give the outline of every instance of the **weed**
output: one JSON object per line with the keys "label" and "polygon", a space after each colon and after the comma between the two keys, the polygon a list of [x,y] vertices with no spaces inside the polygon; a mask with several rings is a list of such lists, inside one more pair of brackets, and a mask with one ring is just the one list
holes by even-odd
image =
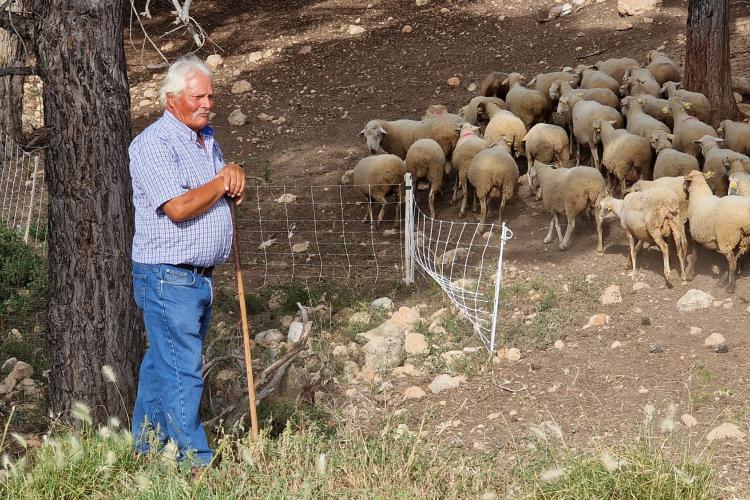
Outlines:
{"label": "weed", "polygon": [[271,164],[269,160],[263,157],[256,155],[250,155],[248,160],[251,166],[256,173],[257,177],[263,180],[267,184],[271,182],[271,177],[272,171]]}

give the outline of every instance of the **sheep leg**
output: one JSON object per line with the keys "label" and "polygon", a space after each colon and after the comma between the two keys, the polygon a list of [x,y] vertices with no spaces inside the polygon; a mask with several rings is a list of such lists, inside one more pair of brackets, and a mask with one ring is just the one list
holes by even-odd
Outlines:
{"label": "sheep leg", "polygon": [[687,281],[692,281],[695,276],[695,266],[698,259],[698,255],[699,251],[698,245],[694,242],[692,250],[687,254],[687,258],[686,277]]}
{"label": "sheep leg", "polygon": [[[474,196],[473,199],[472,212],[475,213],[477,212],[477,207],[478,195],[475,188]],[[489,192],[488,195],[489,197]]]}
{"label": "sheep leg", "polygon": [[603,238],[602,223],[599,217],[595,213],[593,216],[596,228],[597,236],[597,255],[602,257],[603,253]]}
{"label": "sheep leg", "polygon": [[658,229],[651,233],[652,238],[654,242],[659,248],[663,256],[664,276],[667,288],[673,288],[669,281],[671,274],[671,270],[669,262],[669,248],[667,244],[662,237]]}
{"label": "sheep leg", "polygon": [[546,245],[552,241],[553,232],[555,225],[555,219],[553,215],[553,219],[551,219],[549,226],[549,230],[547,235],[544,239],[543,241]]}
{"label": "sheep leg", "polygon": [[600,169],[600,163],[598,151],[598,146],[596,145],[590,145],[590,149],[593,160],[594,166],[597,170]]}
{"label": "sheep leg", "polygon": [[362,223],[366,223],[369,219],[369,221],[372,227],[374,221],[372,207],[372,199],[368,199],[368,210],[362,222]]}
{"label": "sheep leg", "polygon": [[468,193],[468,189],[466,180],[461,181],[462,198],[461,209],[460,207],[459,217],[464,217],[467,203]]}
{"label": "sheep leg", "polygon": [[728,293],[733,294],[735,291],[736,282],[737,266],[737,258],[736,254],[732,250],[725,255],[728,263],[728,283],[726,289]]}
{"label": "sheep leg", "polygon": [[377,201],[381,203],[381,209],[380,209],[376,224],[375,223],[375,228],[378,228],[382,222],[385,213],[387,202],[387,201],[384,195],[379,198],[375,198],[376,200]]}
{"label": "sheep leg", "polygon": [[502,228],[502,212],[505,206],[506,202],[506,198],[503,196],[501,199],[498,211],[498,228]]}
{"label": "sheep leg", "polygon": [[620,195],[624,197],[626,188],[626,183],[625,178],[624,176],[621,180],[620,178]]}
{"label": "sheep leg", "polygon": [[435,216],[434,202],[436,187],[434,183],[431,183],[431,186],[428,199],[429,199],[429,207],[431,216],[434,220]]}
{"label": "sheep leg", "polygon": [[559,218],[557,213],[555,213],[554,216],[554,221],[556,230],[558,237],[558,243],[560,244],[563,240],[561,229],[559,223]]}
{"label": "sheep leg", "polygon": [[488,196],[484,196],[479,198],[481,209],[479,225],[479,233],[483,233],[484,226],[486,218],[487,212],[487,202]]}
{"label": "sheep leg", "polygon": [[670,219],[669,224],[671,233],[675,243],[676,251],[680,266],[680,275],[682,282],[686,281],[685,261],[687,250],[687,243],[684,231],[684,227],[680,227],[680,223]]}
{"label": "sheep leg", "polygon": [[575,216],[567,215],[567,220],[568,222],[564,238],[559,246],[560,250],[564,250],[568,248],[571,236],[573,231],[575,227]]}
{"label": "sheep leg", "polygon": [[[636,258],[637,254],[635,238],[633,236],[629,231],[626,231],[626,235],[628,240],[629,248],[629,266],[632,270],[633,277],[635,276],[637,267],[636,264]],[[640,244],[640,240],[638,243]]]}
{"label": "sheep leg", "polygon": [[580,166],[580,144],[577,140],[576,143],[576,166]]}
{"label": "sheep leg", "polygon": [[457,174],[455,183],[453,189],[453,195],[451,201],[451,205],[455,204],[458,199],[458,192],[460,181],[459,177]]}
{"label": "sheep leg", "polygon": [[[405,186],[406,185],[402,184],[397,186],[398,198],[396,212],[396,216],[394,220],[393,228],[398,228],[402,216],[401,211],[402,207],[405,203]],[[434,212],[432,216],[434,219]]]}

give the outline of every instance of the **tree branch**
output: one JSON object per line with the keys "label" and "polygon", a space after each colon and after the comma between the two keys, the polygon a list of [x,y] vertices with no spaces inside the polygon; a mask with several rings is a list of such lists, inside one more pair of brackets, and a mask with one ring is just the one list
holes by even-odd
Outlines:
{"label": "tree branch", "polygon": [[9,76],[25,76],[32,75],[36,73],[36,68],[30,67],[0,67],[0,77]]}
{"label": "tree branch", "polygon": [[32,41],[35,31],[35,24],[32,18],[18,13],[7,11],[4,12],[0,11],[0,28],[16,34],[18,36],[23,40]]}

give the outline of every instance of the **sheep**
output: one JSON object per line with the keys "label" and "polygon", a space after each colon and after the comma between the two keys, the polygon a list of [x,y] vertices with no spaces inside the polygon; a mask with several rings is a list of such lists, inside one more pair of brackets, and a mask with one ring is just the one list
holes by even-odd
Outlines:
{"label": "sheep", "polygon": [[593,133],[593,143],[597,146],[600,140],[603,145],[603,154],[601,162],[608,173],[611,180],[612,191],[614,192],[614,179],[619,180],[621,194],[625,193],[626,180],[630,179],[634,180],[647,178],[652,158],[652,150],[649,140],[622,129],[615,129],[612,122],[604,120],[596,120],[592,123]]}
{"label": "sheep", "polygon": [[619,89],[621,96],[644,94],[652,95],[659,98],[661,86],[655,78],[651,71],[645,68],[631,68],[624,75],[622,81],[623,82]]}
{"label": "sheep", "polygon": [[432,139],[420,139],[413,143],[408,150],[405,161],[405,165],[406,171],[412,175],[412,179],[415,185],[418,180],[423,178],[427,178],[430,185],[430,189],[428,197],[429,203],[430,215],[434,220],[435,216],[434,201],[435,192],[442,189],[443,177],[445,172],[446,158],[439,144]]}
{"label": "sheep", "polygon": [[620,100],[614,92],[606,88],[584,88],[575,89],[567,82],[555,81],[549,89],[549,95],[551,100],[557,100],[562,96],[573,92],[578,96],[585,100],[596,101],[603,105],[612,107],[619,110],[620,104]]}
{"label": "sheep", "polygon": [[510,74],[504,83],[507,82],[510,87],[505,99],[508,109],[521,119],[526,129],[538,122],[543,121],[546,112],[548,99],[543,92],[533,89],[529,89],[522,86],[524,78],[521,74],[515,72]]}
{"label": "sheep", "polygon": [[653,170],[653,178],[654,180],[664,177],[672,177],[683,176],[693,170],[699,170],[699,165],[698,161],[694,156],[680,152],[672,148],[672,140],[674,136],[661,131],[655,131],[652,135],[650,141],[652,147],[657,155]]}
{"label": "sheep", "polygon": [[[605,180],[598,170],[584,166],[580,166],[567,169],[556,169],[550,165],[536,162],[528,169],[529,181],[532,187],[532,192],[536,192],[537,199],[541,198],[544,206],[552,212],[553,217],[550,224],[548,233],[544,240],[545,244],[550,243],[552,239],[553,227],[557,232],[560,250],[568,249],[575,224],[576,216],[585,211],[594,215],[598,212],[600,204],[605,192]],[[603,248],[601,224],[596,216],[595,221],[598,240],[597,247],[598,256],[603,254]],[[567,220],[567,229],[563,238],[557,217],[565,213]]]}
{"label": "sheep", "polygon": [[726,147],[742,154],[750,155],[750,124],[729,120],[725,120],[721,122],[717,132],[719,136],[724,138]]}
{"label": "sheep", "polygon": [[458,190],[459,186],[464,194],[467,190],[467,176],[469,164],[477,153],[489,147],[488,142],[476,133],[477,127],[471,128],[464,126],[461,131],[461,136],[454,151],[452,160],[453,166],[457,172],[456,182],[454,186],[453,195],[451,203],[457,202]]}
{"label": "sheep", "polygon": [[[725,167],[728,174],[734,173],[736,168],[742,170],[746,170],[750,169],[750,157],[735,152],[729,149],[725,149],[721,147],[724,140],[711,135],[704,135],[699,139],[692,142],[700,147],[704,158],[703,173],[711,172],[713,173],[707,181],[714,194],[721,196],[726,195],[728,188],[727,176],[724,175]],[[734,168],[735,163],[740,165]]]}
{"label": "sheep", "polygon": [[[406,170],[405,162],[398,156],[393,154],[380,154],[361,158],[354,168],[352,178],[352,184],[360,190],[370,200],[381,202],[381,209],[378,216],[377,222],[374,221],[372,211],[372,203],[368,203],[368,214],[362,222],[367,222],[368,216],[371,223],[378,227],[383,219],[387,203],[386,196],[390,194],[393,189],[397,187],[400,198]],[[398,217],[396,217],[395,225],[398,223]]]}
{"label": "sheep", "polygon": [[572,72],[564,71],[545,73],[540,73],[528,84],[543,93],[547,103],[546,121],[549,121],[552,109],[552,104],[556,97],[551,97],[550,90],[553,85],[559,85],[563,83],[568,85],[577,82],[577,77]]}
{"label": "sheep", "polygon": [[676,194],[669,189],[656,187],[640,192],[629,193],[621,201],[610,196],[602,199],[599,216],[600,223],[617,216],[628,238],[629,248],[629,263],[632,267],[634,277],[637,270],[636,257],[644,242],[656,244],[663,254],[663,272],[667,288],[673,288],[669,281],[671,273],[669,261],[669,247],[664,238],[671,236],[674,240],[680,265],[680,278],[686,281],[685,264],[687,253],[687,241],[684,224],[680,216],[679,201]]}
{"label": "sheep", "polygon": [[441,104],[433,104],[428,106],[423,117],[420,119],[425,120],[432,118],[439,118],[452,120],[457,128],[461,126],[466,121],[462,115],[452,113],[448,112],[447,107]]}
{"label": "sheep", "polygon": [[526,135],[526,127],[523,121],[516,115],[510,111],[503,110],[492,103],[487,103],[485,106],[486,114],[491,118],[484,132],[484,139],[492,146],[503,138],[508,142],[508,146],[511,147],[516,159],[523,154],[523,140]]}
{"label": "sheep", "polygon": [[528,165],[533,165],[537,160],[547,164],[554,163],[561,167],[567,167],[570,158],[569,141],[566,130],[561,127],[555,125],[545,124],[536,124],[529,131],[524,138],[525,151]]}
{"label": "sheep", "polygon": [[480,121],[488,119],[489,118],[483,115],[484,104],[488,102],[492,102],[501,109],[506,109],[505,103],[502,99],[495,97],[478,96],[471,99],[470,102],[459,110],[459,114],[465,121],[474,125],[478,125]]}
{"label": "sheep", "polygon": [[728,195],[737,195],[746,197],[750,197],[750,175],[746,172],[737,172],[729,176],[729,188]]}
{"label": "sheep", "polygon": [[594,101],[586,101],[572,93],[559,98],[558,113],[571,113],[571,118],[573,133],[576,140],[577,152],[577,165],[580,164],[580,145],[583,144],[589,147],[595,164],[595,168],[599,169],[599,160],[597,147],[593,142],[593,133],[592,124],[594,120],[601,119],[614,121],[616,128],[622,128],[622,119],[619,112],[615,109],[608,106],[602,105]]}
{"label": "sheep", "polygon": [[691,237],[696,242],[707,248],[717,251],[725,256],[728,264],[727,273],[720,283],[727,283],[726,289],[728,293],[734,293],[736,284],[737,261],[750,249],[750,198],[735,196],[718,197],[713,194],[703,174],[697,171],[692,171],[684,178],[687,185],[689,205],[689,224]]}
{"label": "sheep", "polygon": [[668,101],[648,94],[638,94],[636,93],[634,97],[638,99],[641,110],[648,115],[665,124],[670,130],[673,126],[673,121],[671,116],[668,111]]}
{"label": "sheep", "polygon": [[684,189],[685,176],[678,176],[676,177],[662,177],[653,181],[643,180],[636,181],[627,191],[628,193],[633,192],[639,192],[654,188],[666,188],[670,190],[676,195],[679,202],[681,222],[687,222],[688,214],[688,205],[687,194]]}
{"label": "sheep", "polygon": [[490,73],[485,77],[480,85],[480,96],[491,97],[498,97],[504,100],[509,90],[509,87],[506,82],[509,75],[507,73],[495,71]]}
{"label": "sheep", "polygon": [[679,66],[665,54],[655,50],[650,50],[647,55],[649,63],[647,67],[651,72],[661,87],[668,81],[678,82],[681,81],[681,74]]}
{"label": "sheep", "polygon": [[400,120],[390,121],[377,119],[369,121],[359,134],[366,138],[368,147],[371,153],[376,154],[381,147],[385,152],[394,154],[403,159],[411,145],[419,139],[430,138],[435,140],[441,147],[446,157],[449,158],[458,139],[458,132],[455,121],[449,118],[432,118],[421,121],[409,120]]}
{"label": "sheep", "polygon": [[636,68],[640,67],[639,63],[633,59],[625,57],[626,58],[613,58],[597,62],[593,65],[593,69],[603,72],[615,79],[618,83],[621,82],[626,71],[632,68]]}
{"label": "sheep", "polygon": [[[480,203],[480,212],[479,229],[482,233],[486,219],[488,199],[492,197],[501,198],[498,210],[498,225],[502,225],[502,211],[508,201],[513,198],[517,191],[519,175],[519,170],[504,141],[495,145],[476,154],[468,167],[468,180],[474,188]],[[467,199],[467,191],[465,190],[462,204],[461,213],[464,212]]]}
{"label": "sheep", "polygon": [[576,71],[577,79],[579,88],[602,88],[609,89],[616,94],[619,92],[620,84],[618,80],[601,71],[596,70],[584,65],[579,65]]}
{"label": "sheep", "polygon": [[690,105],[688,109],[688,114],[696,117],[703,122],[710,123],[712,120],[712,112],[710,103],[705,95],[701,93],[688,91],[681,88],[681,82],[671,82],[664,83],[664,85],[660,91],[666,95],[668,99],[675,97]]}
{"label": "sheep", "polygon": [[662,131],[666,133],[671,133],[669,127],[655,118],[643,112],[642,105],[646,102],[639,97],[629,96],[623,99],[621,105],[623,114],[626,118],[626,129],[630,132],[650,140],[653,133],[657,131]]}
{"label": "sheep", "polygon": [[714,128],[695,117],[689,115],[685,110],[691,106],[677,98],[671,98],[669,101],[668,109],[673,118],[674,124],[673,133],[674,137],[673,144],[674,149],[693,155],[697,158],[701,153],[701,147],[693,142],[706,135],[714,137],[718,137]]}

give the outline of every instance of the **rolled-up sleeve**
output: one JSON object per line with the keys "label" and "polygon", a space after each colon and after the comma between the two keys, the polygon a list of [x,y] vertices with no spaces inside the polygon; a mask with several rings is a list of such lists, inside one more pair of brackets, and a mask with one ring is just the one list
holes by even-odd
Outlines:
{"label": "rolled-up sleeve", "polygon": [[183,183],[183,176],[180,170],[179,157],[171,146],[161,138],[149,138],[136,146],[130,153],[130,168],[133,179],[142,188],[154,211],[160,212],[163,205],[170,200],[187,192],[189,187]]}

